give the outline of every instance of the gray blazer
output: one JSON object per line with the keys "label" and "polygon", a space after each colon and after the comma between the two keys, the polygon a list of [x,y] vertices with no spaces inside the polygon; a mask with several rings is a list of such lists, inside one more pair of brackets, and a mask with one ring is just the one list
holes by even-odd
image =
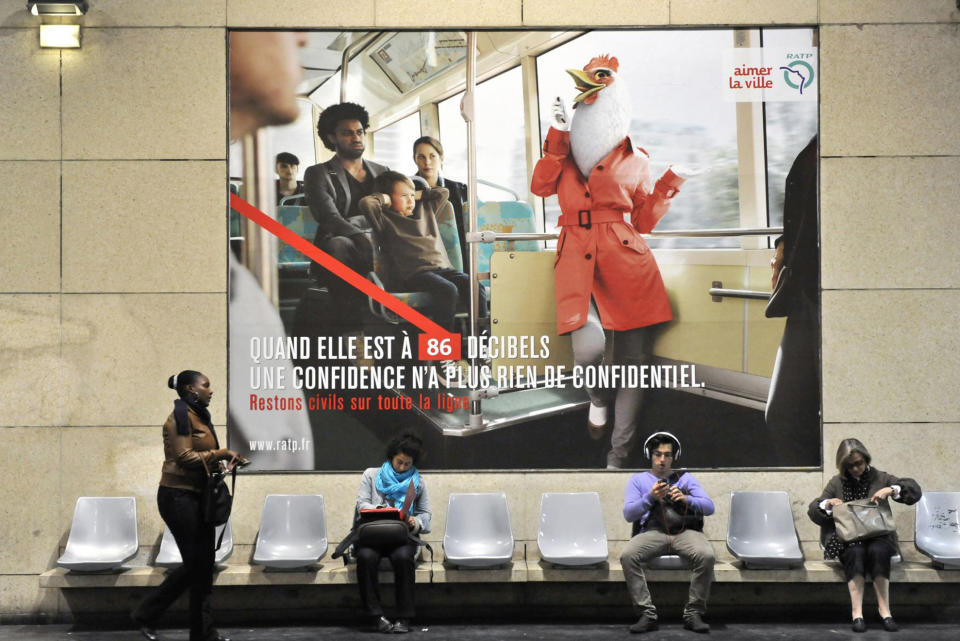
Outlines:
{"label": "gray blazer", "polygon": [[[375,480],[379,472],[379,467],[366,468],[363,473],[357,497],[357,509],[373,509],[389,505],[386,497],[377,490]],[[426,485],[421,474],[419,488],[410,513],[418,523],[413,532],[421,534],[430,532],[431,520],[431,514]]]}
{"label": "gray blazer", "polygon": [[[307,203],[313,216],[318,223],[317,241],[334,236],[343,236],[348,237],[363,233],[361,229],[346,220],[345,214],[350,210],[351,198],[346,172],[338,156],[334,155],[329,161],[306,168],[303,182]],[[384,165],[363,159],[364,168],[374,178],[389,168]]]}

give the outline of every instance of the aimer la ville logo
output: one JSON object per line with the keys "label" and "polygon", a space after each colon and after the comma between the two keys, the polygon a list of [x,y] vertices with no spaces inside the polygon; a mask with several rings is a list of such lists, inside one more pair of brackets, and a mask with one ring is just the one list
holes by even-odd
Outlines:
{"label": "aimer la ville logo", "polygon": [[803,94],[803,90],[810,87],[813,83],[815,73],[813,67],[807,62],[803,60],[794,60],[787,65],[779,68],[784,71],[784,81],[790,88],[799,90],[800,94]]}
{"label": "aimer la ville logo", "polygon": [[816,74],[817,60],[817,49],[761,47],[749,48],[726,49],[721,57],[721,90],[725,100],[739,102],[816,101],[818,93]]}

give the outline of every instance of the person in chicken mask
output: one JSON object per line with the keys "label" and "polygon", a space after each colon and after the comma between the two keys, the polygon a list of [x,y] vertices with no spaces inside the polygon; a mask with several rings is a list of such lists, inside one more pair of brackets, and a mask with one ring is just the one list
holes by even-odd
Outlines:
{"label": "person in chicken mask", "polygon": [[[534,169],[531,191],[542,198],[557,194],[562,211],[555,269],[558,333],[571,333],[575,364],[585,366],[602,364],[606,341],[605,331],[613,330],[614,360],[621,365],[640,365],[648,361],[651,353],[651,327],[674,318],[657,264],[641,234],[650,232],[665,214],[684,179],[671,168],[653,184],[646,151],[634,145],[627,134],[632,113],[627,89],[618,74],[618,58],[605,55],[593,58],[582,70],[568,70],[580,92],[575,101],[576,116],[571,124],[560,98],[554,103],[553,122],[543,146],[544,154]],[[636,426],[643,393],[641,389],[617,389],[614,404],[614,423],[606,467],[616,469],[624,467]],[[608,400],[602,389],[587,389],[591,400],[587,428],[594,439],[602,437],[608,420]]]}

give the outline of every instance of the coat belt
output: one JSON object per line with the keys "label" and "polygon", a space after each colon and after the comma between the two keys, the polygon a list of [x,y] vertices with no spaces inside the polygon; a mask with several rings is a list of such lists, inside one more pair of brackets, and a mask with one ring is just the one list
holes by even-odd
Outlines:
{"label": "coat belt", "polygon": [[584,209],[577,212],[564,213],[560,216],[557,224],[560,226],[580,226],[588,229],[594,224],[598,224],[616,222],[623,222],[625,212],[616,210],[606,209]]}

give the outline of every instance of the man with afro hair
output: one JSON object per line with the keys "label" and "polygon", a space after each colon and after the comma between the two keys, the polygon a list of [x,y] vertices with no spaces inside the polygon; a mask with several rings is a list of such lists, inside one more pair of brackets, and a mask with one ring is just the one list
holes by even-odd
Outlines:
{"label": "man with afro hair", "polygon": [[[372,248],[369,240],[362,230],[349,219],[361,215],[357,208],[359,201],[374,191],[374,179],[389,167],[363,159],[366,132],[369,126],[369,116],[365,108],[355,103],[344,102],[327,107],[320,115],[317,126],[318,136],[326,148],[334,152],[334,156],[328,161],[309,167],[304,174],[304,190],[309,208],[318,225],[314,244],[355,271],[365,274],[372,269]],[[362,304],[360,293],[313,262],[310,274],[323,285],[328,286],[332,295],[337,299]]]}

